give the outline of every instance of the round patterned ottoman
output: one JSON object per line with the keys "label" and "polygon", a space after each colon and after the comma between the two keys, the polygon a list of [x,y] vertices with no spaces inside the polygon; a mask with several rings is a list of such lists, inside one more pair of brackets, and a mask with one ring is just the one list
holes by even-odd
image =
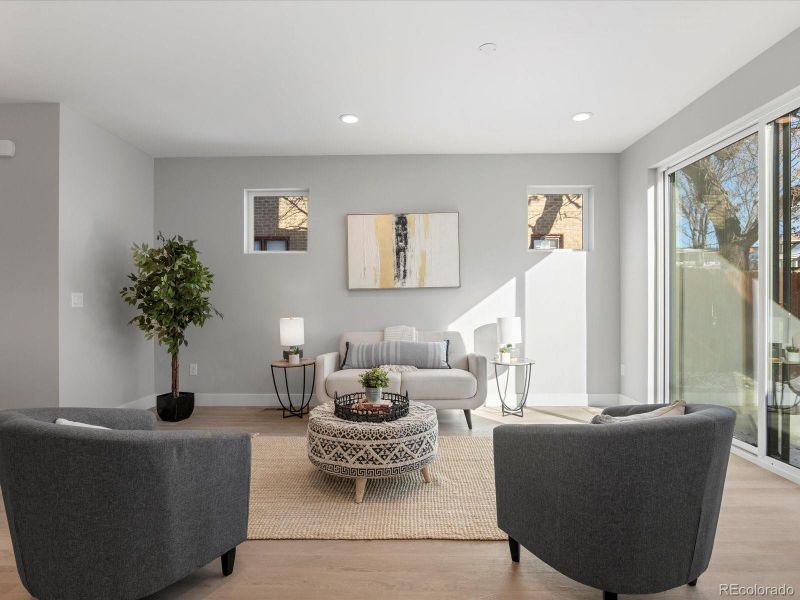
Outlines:
{"label": "round patterned ottoman", "polygon": [[336,476],[355,478],[355,503],[362,503],[367,479],[392,477],[411,471],[421,470],[423,481],[430,482],[428,466],[434,459],[437,451],[438,423],[435,410],[432,406],[411,402],[408,416],[389,422],[377,423],[352,422],[334,416],[334,403],[327,403],[314,408],[309,416],[307,445],[309,459],[319,469]]}

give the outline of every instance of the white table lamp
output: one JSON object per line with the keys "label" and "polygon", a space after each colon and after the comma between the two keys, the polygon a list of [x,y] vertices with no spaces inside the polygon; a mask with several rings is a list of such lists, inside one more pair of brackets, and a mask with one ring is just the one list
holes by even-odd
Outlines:
{"label": "white table lamp", "polygon": [[520,343],[522,342],[521,325],[521,317],[501,317],[497,319],[497,329],[498,341],[500,345],[510,345]]}
{"label": "white table lamp", "polygon": [[[280,342],[282,347],[301,347],[304,343],[304,319],[299,317],[280,318]],[[290,354],[284,349],[284,358],[289,360],[290,364],[298,364],[299,360],[302,355],[302,351],[298,354]]]}
{"label": "white table lamp", "polygon": [[510,347],[514,344],[521,343],[522,339],[521,330],[521,321],[520,317],[501,317],[497,319],[497,332],[498,342],[501,346],[499,356],[501,362],[506,363],[511,363],[511,356]]}

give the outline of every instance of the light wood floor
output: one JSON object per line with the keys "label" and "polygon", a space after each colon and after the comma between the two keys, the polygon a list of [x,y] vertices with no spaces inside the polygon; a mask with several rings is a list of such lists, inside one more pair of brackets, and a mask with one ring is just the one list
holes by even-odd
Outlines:
{"label": "light wood floor", "polygon": [[[150,600],[231,599],[400,599],[583,599],[600,600],[600,593],[563,577],[523,549],[520,564],[511,563],[506,542],[410,541],[247,541],[238,548],[234,574],[223,579],[218,560],[154,596]],[[696,588],[684,587],[644,598],[708,600],[720,598],[719,584],[762,585],[789,584],[800,596],[800,487],[732,455],[712,563]],[[161,428],[217,428],[242,430],[269,435],[305,435],[306,419],[281,419],[279,411],[250,408],[197,408],[190,420],[177,424],[160,423]],[[461,411],[439,411],[441,435],[488,435],[499,422],[571,422],[588,420],[595,409],[554,407],[527,411],[525,419],[501,418],[496,410],[483,408],[473,416],[474,430],[468,432]],[[0,524],[0,600],[30,598],[18,581],[5,516]]]}

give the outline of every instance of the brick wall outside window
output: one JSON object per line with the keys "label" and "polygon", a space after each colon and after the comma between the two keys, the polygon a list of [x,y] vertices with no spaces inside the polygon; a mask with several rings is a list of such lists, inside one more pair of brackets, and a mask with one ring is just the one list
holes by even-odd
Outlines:
{"label": "brick wall outside window", "polygon": [[528,198],[528,247],[533,248],[533,240],[546,236],[561,237],[562,248],[573,249],[583,249],[583,194],[530,194]]}
{"label": "brick wall outside window", "polygon": [[308,235],[308,198],[304,196],[256,196],[254,200],[254,237],[262,238],[288,239],[288,251],[307,251]]}

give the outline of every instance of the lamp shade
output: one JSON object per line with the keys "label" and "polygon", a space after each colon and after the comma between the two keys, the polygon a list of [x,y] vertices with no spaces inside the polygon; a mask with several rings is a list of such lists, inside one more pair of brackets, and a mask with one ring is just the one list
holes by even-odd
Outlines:
{"label": "lamp shade", "polygon": [[280,340],[281,346],[299,346],[304,344],[304,319],[299,317],[280,318]]}
{"label": "lamp shade", "polygon": [[501,345],[521,343],[522,341],[521,328],[521,317],[501,317],[497,319],[497,329],[498,341]]}

